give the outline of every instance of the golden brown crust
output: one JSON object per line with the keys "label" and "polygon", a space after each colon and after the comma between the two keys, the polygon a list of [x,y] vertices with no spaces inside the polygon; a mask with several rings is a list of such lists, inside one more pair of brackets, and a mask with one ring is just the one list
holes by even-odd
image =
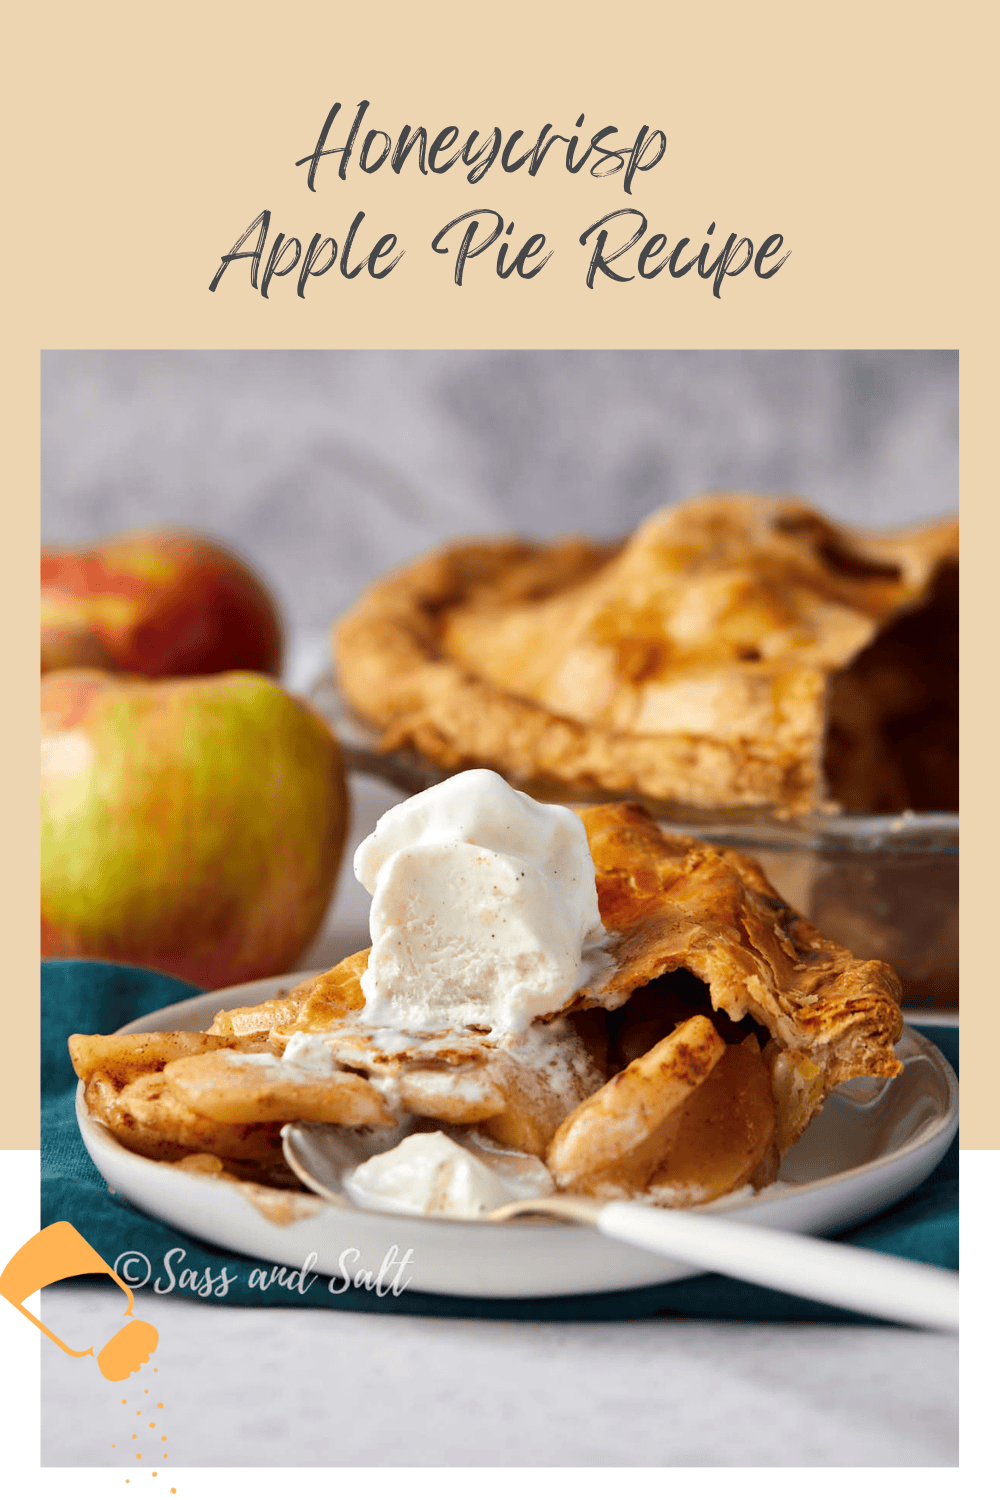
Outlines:
{"label": "golden brown crust", "polygon": [[[895,973],[884,962],[856,960],[847,949],[827,938],[777,894],[754,859],[685,836],[663,832],[650,816],[634,804],[606,804],[577,810],[586,827],[595,864],[600,909],[616,960],[616,973],[604,984],[606,992],[631,991],[673,968],[684,967],[710,986],[713,1004],[737,1021],[749,1013],[785,1046],[857,1048],[862,1032],[870,1059],[894,1074],[898,1069],[890,1048],[901,1032],[900,985]],[[592,998],[602,1004],[600,989]]]}
{"label": "golden brown crust", "polygon": [[683,968],[708,985],[713,1007],[738,1022],[748,1015],[771,1035],[786,1060],[800,1058],[815,1086],[789,1092],[788,1112],[794,1091],[795,1125],[784,1130],[782,1143],[790,1145],[837,1082],[859,1075],[893,1076],[900,1071],[892,1046],[901,1034],[900,983],[894,972],[882,961],[862,961],[822,934],[778,895],[754,859],[683,836],[664,833],[650,816],[633,804],[609,804],[577,810],[584,822],[594,861],[601,917],[610,934],[616,971],[601,986],[576,999],[575,1004],[613,1007],[661,975]]}
{"label": "golden brown crust", "polygon": [[[572,539],[540,544],[508,539],[460,544],[417,561],[369,590],[336,631],[334,651],[343,692],[358,713],[383,731],[382,749],[412,748],[448,770],[489,765],[523,784],[551,783],[705,807],[777,805],[807,811],[824,801],[823,756],[830,677],[856,659],[888,623],[926,601],[938,568],[957,555],[957,525],[951,522],[889,535],[837,528],[797,501],[715,496],[654,514],[624,547]],[[850,748],[840,756],[855,782],[860,768],[878,780],[872,794],[879,802],[906,795],[869,750],[878,735],[862,735],[847,706]]]}

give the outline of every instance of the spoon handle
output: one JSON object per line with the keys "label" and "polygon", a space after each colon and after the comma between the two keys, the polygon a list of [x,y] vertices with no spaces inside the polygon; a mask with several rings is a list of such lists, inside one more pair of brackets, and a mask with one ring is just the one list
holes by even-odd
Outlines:
{"label": "spoon handle", "polygon": [[604,1235],[694,1266],[885,1319],[932,1329],[954,1331],[958,1328],[958,1274],[896,1256],[817,1239],[810,1236],[744,1224],[707,1215],[614,1202],[602,1208],[595,1223]]}

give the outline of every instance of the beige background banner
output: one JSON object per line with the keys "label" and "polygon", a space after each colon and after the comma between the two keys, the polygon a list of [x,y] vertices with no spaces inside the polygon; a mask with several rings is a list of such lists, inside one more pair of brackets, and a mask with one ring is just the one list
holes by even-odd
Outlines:
{"label": "beige background banner", "polygon": [[[642,2],[615,16],[603,4],[441,12],[395,3],[364,11],[306,5],[283,17],[257,4],[201,6],[180,0],[167,12],[107,3],[81,8],[60,2],[11,23],[16,90],[6,106],[12,177],[7,254],[7,313],[14,312],[4,367],[11,561],[4,598],[14,705],[6,741],[4,903],[12,1000],[7,1050],[18,1061],[3,1091],[3,1145],[37,1144],[36,822],[34,713],[40,351],[47,349],[426,348],[940,348],[960,350],[966,570],[965,599],[966,692],[967,802],[965,882],[965,1146],[997,1147],[1000,1134],[990,1070],[992,883],[989,867],[992,700],[990,551],[994,527],[987,459],[995,401],[989,267],[992,227],[984,147],[991,47],[973,5],[952,6],[946,34],[932,6],[846,3],[828,10],[781,2],[760,9],[724,3],[699,12]],[[411,159],[397,176],[386,165],[367,177],[353,161],[341,182],[333,157],[320,161],[313,193],[297,160],[312,150],[330,105],[341,102],[330,143],[341,144],[360,99],[371,101],[363,129],[429,129],[525,131],[524,149],[546,122],[565,135],[583,112],[581,135],[612,123],[631,142],[642,125],[666,133],[664,158],[624,191],[622,173],[599,180],[566,172],[557,143],[535,177],[494,165],[476,186],[453,170],[422,178]],[[727,281],[719,299],[697,274],[586,286],[585,228],[620,207],[638,208],[669,251],[686,235],[695,254],[714,221],[713,247],[733,233],[760,243],[779,233],[789,260],[767,281],[748,271]],[[264,208],[272,211],[271,235],[344,237],[356,213],[366,214],[355,247],[367,253],[378,234],[395,233],[405,256],[384,280],[329,271],[296,296],[297,271],[272,281],[267,300],[251,287],[246,260],[231,265],[213,294],[207,289],[223,255]],[[532,280],[495,275],[497,244],[468,264],[465,285],[453,284],[454,255],[435,255],[430,240],[446,222],[475,208],[500,213],[515,245],[542,232],[553,258]],[[616,265],[634,271],[638,248]]]}

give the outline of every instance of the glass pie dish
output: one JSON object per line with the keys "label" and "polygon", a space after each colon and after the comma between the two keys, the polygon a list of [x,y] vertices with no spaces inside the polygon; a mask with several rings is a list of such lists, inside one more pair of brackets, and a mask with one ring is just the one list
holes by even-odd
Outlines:
{"label": "glass pie dish", "polygon": [[[879,816],[853,813],[782,816],[756,809],[704,810],[627,794],[654,815],[665,828],[748,853],[758,860],[779,893],[827,934],[862,958],[884,959],[902,979],[904,1004],[911,1008],[958,1007],[958,813],[908,812]],[[361,721],[347,705],[331,670],[315,683],[310,699],[339,738],[349,770],[381,779],[409,796],[454,773],[410,750],[381,751],[379,730]],[[621,795],[582,785],[570,788],[534,781],[514,784],[537,799],[569,803],[621,800]]]}

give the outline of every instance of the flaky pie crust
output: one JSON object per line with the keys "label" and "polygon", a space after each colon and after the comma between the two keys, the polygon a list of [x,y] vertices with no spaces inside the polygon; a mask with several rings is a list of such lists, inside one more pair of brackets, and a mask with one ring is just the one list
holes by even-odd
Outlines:
{"label": "flaky pie crust", "polygon": [[834,526],[798,500],[715,495],[657,512],[623,545],[570,538],[544,543],[513,539],[460,543],[424,557],[374,585],[334,629],[334,655],[341,688],[354,711],[381,732],[381,750],[412,749],[448,771],[485,764],[519,783],[652,799],[698,807],[769,807],[804,812],[831,805],[824,758],[833,735],[837,793],[850,805],[879,811],[915,805],[883,731],[882,712],[935,715],[905,641],[891,662],[867,667],[869,649],[896,621],[928,604],[943,569],[957,564],[956,521],[887,534]]}

